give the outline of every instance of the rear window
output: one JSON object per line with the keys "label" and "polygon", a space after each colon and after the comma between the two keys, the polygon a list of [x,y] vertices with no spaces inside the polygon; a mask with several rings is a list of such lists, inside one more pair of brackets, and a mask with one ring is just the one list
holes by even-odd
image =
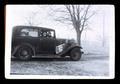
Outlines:
{"label": "rear window", "polygon": [[38,29],[34,29],[24,28],[25,29],[21,29],[20,34],[20,36],[27,36],[34,37],[38,37]]}

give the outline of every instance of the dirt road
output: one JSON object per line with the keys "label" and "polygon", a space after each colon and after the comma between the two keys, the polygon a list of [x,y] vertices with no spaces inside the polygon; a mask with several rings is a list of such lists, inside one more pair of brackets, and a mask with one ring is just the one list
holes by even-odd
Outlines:
{"label": "dirt road", "polygon": [[47,59],[39,58],[35,58],[30,61],[23,61],[15,60],[15,59],[11,61],[11,74],[20,75],[24,75],[22,74],[27,75],[71,75],[88,76],[108,76],[109,74],[109,58],[108,56],[96,55],[83,55],[80,61],[71,61],[67,58],[68,59],[60,58],[53,58],[55,59],[49,58],[51,59],[45,58]]}

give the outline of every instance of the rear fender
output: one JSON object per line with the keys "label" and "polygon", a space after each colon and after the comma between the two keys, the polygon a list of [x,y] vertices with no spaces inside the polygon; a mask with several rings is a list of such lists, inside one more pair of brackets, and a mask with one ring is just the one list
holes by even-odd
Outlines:
{"label": "rear fender", "polygon": [[14,56],[17,52],[18,49],[23,46],[27,46],[31,48],[33,52],[33,55],[35,55],[35,50],[33,46],[27,43],[23,43],[25,44],[21,44],[15,47],[12,53],[12,56]]}

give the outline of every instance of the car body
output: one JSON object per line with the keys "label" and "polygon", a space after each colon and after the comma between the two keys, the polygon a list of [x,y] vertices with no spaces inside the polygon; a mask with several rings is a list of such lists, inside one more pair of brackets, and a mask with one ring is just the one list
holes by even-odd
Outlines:
{"label": "car body", "polygon": [[[50,55],[48,56],[54,55],[58,55],[62,57],[69,56],[70,56],[72,60],[79,60],[81,58],[82,50],[81,52],[81,47],[73,40],[64,39],[60,39],[56,38],[55,30],[48,28],[39,27],[31,26],[16,26],[13,28],[12,35],[12,56],[18,57],[21,60],[28,60],[32,58],[32,56],[37,56],[35,55],[43,56]],[[75,57],[76,55],[76,59]]]}

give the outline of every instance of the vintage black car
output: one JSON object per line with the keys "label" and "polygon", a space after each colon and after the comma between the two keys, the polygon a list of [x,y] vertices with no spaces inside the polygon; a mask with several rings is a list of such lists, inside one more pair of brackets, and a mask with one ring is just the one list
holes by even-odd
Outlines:
{"label": "vintage black car", "polygon": [[54,56],[52,55],[56,56],[60,56],[62,57],[69,56],[71,59],[72,60],[76,61],[80,59],[82,54],[81,48],[77,43],[76,44],[74,40],[62,39],[56,39],[55,30],[47,28],[31,26],[16,26],[13,28],[12,35],[12,56],[19,58],[21,60],[29,60],[34,56]]}

